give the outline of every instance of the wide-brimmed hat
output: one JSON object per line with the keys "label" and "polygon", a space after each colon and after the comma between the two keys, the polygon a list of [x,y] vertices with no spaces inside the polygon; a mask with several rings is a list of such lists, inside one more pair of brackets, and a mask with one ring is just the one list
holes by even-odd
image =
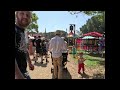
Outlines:
{"label": "wide-brimmed hat", "polygon": [[61,34],[60,31],[56,30],[55,34],[60,35]]}

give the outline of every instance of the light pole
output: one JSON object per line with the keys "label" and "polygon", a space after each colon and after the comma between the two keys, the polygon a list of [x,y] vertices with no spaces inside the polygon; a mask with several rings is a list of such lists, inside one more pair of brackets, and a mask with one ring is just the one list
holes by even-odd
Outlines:
{"label": "light pole", "polygon": [[73,38],[74,46],[75,44],[75,24],[70,24],[70,28],[71,32],[74,31]]}
{"label": "light pole", "polygon": [[74,46],[75,44],[75,24],[73,24],[74,28]]}

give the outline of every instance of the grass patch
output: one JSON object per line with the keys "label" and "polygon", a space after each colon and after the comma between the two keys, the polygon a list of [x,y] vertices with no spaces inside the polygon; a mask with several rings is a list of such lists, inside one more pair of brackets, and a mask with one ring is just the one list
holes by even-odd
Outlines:
{"label": "grass patch", "polygon": [[95,57],[87,55],[84,55],[85,60],[86,58],[85,64],[89,67],[95,67],[101,65],[105,65],[105,60],[100,58],[101,57]]}
{"label": "grass patch", "polygon": [[86,66],[91,67],[97,67],[95,66],[99,65],[99,61],[94,61],[86,60],[85,63]]}
{"label": "grass patch", "polygon": [[[95,67],[101,65],[105,65],[105,59],[104,58],[91,56],[88,54],[84,52],[86,51],[80,50],[82,51],[77,51],[77,53],[82,52],[84,53],[84,56],[82,56],[86,59],[85,64],[86,66],[91,67]],[[74,60],[75,65],[76,64],[78,64],[78,59],[76,58],[73,58],[72,54],[70,54],[71,59]],[[77,55],[75,56],[77,57]]]}

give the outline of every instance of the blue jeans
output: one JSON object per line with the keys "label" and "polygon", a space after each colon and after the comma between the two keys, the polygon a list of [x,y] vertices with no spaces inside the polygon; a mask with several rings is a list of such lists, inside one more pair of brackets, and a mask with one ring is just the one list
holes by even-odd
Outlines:
{"label": "blue jeans", "polygon": [[25,78],[27,79],[31,79],[28,72],[24,72],[26,73],[22,73]]}

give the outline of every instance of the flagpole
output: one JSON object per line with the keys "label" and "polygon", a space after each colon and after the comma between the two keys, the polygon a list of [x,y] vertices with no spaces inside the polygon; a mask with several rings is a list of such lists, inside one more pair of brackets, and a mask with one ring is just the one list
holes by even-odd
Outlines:
{"label": "flagpole", "polygon": [[67,36],[67,27],[66,29],[66,38]]}
{"label": "flagpole", "polygon": [[46,37],[46,27],[45,29],[45,39]]}

